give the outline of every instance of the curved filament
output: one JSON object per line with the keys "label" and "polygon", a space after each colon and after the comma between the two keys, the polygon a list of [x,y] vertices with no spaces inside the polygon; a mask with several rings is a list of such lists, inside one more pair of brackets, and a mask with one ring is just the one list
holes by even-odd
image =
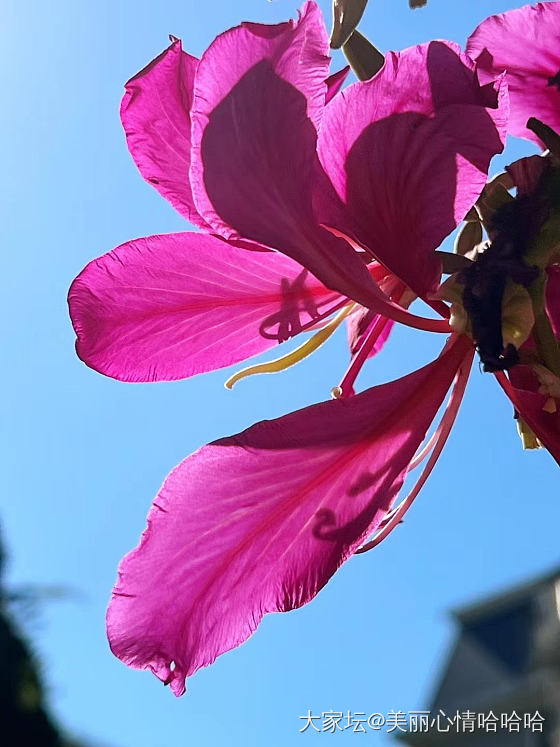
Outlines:
{"label": "curved filament", "polygon": [[339,386],[341,392],[341,396],[350,396],[353,392],[353,385],[370,352],[377,341],[387,322],[386,318],[382,316],[378,317],[367,334],[361,346],[353,357],[347,370]]}
{"label": "curved filament", "polygon": [[[401,521],[424,485],[432,471],[444,447],[454,423],[465,391],[474,355],[474,348],[465,359],[458,371],[446,409],[436,432],[434,442],[431,438],[425,448],[413,459],[412,464],[418,465],[427,454],[423,454],[428,445],[433,448],[431,455],[420,476],[411,491],[403,501],[385,517],[373,538],[355,551],[357,555],[368,551],[380,544]],[[409,466],[409,470],[413,467]]]}
{"label": "curved filament", "polygon": [[442,422],[440,421],[439,425],[429,438],[425,445],[416,453],[408,468],[408,471],[412,471],[423,462],[432,450],[441,433],[442,426]]}

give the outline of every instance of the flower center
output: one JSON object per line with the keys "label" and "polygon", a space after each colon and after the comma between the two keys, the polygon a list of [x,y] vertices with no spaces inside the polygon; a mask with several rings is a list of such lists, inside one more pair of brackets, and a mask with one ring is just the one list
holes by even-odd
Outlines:
{"label": "flower center", "polygon": [[[472,337],[476,342],[484,371],[491,372],[506,370],[519,362],[518,347],[527,339],[533,320],[524,319],[530,315],[530,303],[523,304],[524,291],[531,286],[539,275],[539,268],[527,265],[524,259],[531,234],[531,221],[526,219],[527,208],[526,200],[520,199],[507,203],[497,210],[491,221],[491,231],[494,237],[487,249],[476,257],[476,261],[458,274],[457,281],[463,287],[462,302],[470,323]],[[505,335],[504,322],[507,318],[509,324]],[[528,329],[526,321],[531,321]]]}
{"label": "flower center", "polygon": [[[508,185],[498,177],[486,187],[476,205],[476,213],[488,235],[488,242],[462,247],[464,256],[471,261],[447,280],[439,294],[452,302],[451,325],[455,330],[468,334],[475,341],[485,372],[506,371],[520,362],[539,362],[556,376],[560,376],[560,348],[547,313],[546,302],[547,267],[558,262],[560,245],[560,170],[557,159],[552,155],[544,158],[524,159],[510,167],[522,185],[515,199],[507,190]],[[520,357],[519,348],[528,341]],[[480,241],[481,233],[479,229],[476,241]]]}

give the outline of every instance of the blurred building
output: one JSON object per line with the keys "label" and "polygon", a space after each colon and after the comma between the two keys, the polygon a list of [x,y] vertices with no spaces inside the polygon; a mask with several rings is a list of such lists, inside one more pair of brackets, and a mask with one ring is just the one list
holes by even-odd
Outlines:
{"label": "blurred building", "polygon": [[429,708],[409,715],[408,732],[398,734],[403,743],[419,747],[554,747],[560,747],[560,569],[531,582],[453,612],[458,632]]}

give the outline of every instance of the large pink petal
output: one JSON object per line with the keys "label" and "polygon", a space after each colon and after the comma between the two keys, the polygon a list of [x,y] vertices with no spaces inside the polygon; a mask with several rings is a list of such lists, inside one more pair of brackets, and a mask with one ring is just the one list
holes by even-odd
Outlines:
{"label": "large pink petal", "polygon": [[221,239],[196,233],[181,233],[144,238],[128,242],[89,264],[75,280],[69,292],[70,312],[77,335],[77,351],[80,358],[91,367],[109,376],[126,381],[147,381],[179,379],[232,364],[264,351],[298,333],[307,324],[340,300],[339,296],[327,290],[305,270],[287,257],[271,252],[253,252],[231,246]]}
{"label": "large pink petal", "polygon": [[326,103],[329,103],[341,89],[347,78],[350,71],[350,66],[345,66],[345,67],[329,76],[326,80],[327,89],[326,98]]}
{"label": "large pink petal", "polygon": [[113,652],[130,666],[150,669],[179,695],[185,691],[184,678],[250,637],[265,613],[294,609],[311,600],[339,567],[379,523],[393,503],[405,477],[407,467],[436,414],[459,366],[473,346],[464,337],[451,344],[438,360],[400,380],[374,388],[352,398],[319,404],[275,420],[261,422],[239,435],[217,441],[190,456],[169,475],[155,501],[140,545],[123,560],[108,613],[108,635]]}
{"label": "large pink petal", "polygon": [[511,109],[508,130],[511,134],[529,139],[540,144],[536,135],[525,127],[529,117],[536,117],[556,130],[560,130],[560,4],[556,2],[541,2],[534,6],[527,6],[490,17],[481,23],[469,38],[466,52],[477,61],[482,74],[492,78],[506,69]]}
{"label": "large pink petal", "polygon": [[337,203],[321,203],[326,222],[334,219],[340,228],[372,251],[381,262],[419,295],[433,291],[439,282],[441,267],[434,251],[464,216],[477,198],[486,182],[490,158],[504,147],[506,115],[505,86],[501,81],[498,92],[478,86],[472,62],[462,54],[457,46],[447,42],[433,42],[398,53],[389,53],[383,68],[373,79],[355,84],[346,89],[326,108],[319,136],[319,157],[346,210],[337,214]]}
{"label": "large pink petal", "polygon": [[229,239],[247,238],[277,249],[298,261],[329,287],[366,305],[370,299],[372,281],[362,261],[345,241],[332,235],[318,224],[313,212],[312,192],[322,175],[321,188],[332,189],[318,165],[316,150],[317,130],[324,108],[327,88],[325,81],[328,70],[328,39],[320,11],[316,3],[304,4],[299,20],[272,26],[245,23],[219,36],[203,55],[196,76],[193,111],[191,183],[197,208],[214,230]]}
{"label": "large pink petal", "polygon": [[126,91],[121,104],[121,118],[130,152],[142,176],[185,217],[192,223],[202,228],[209,226],[195,208],[189,183],[191,122],[190,117],[195,75],[199,60],[182,51],[180,40],[175,40],[168,48],[126,84]]}

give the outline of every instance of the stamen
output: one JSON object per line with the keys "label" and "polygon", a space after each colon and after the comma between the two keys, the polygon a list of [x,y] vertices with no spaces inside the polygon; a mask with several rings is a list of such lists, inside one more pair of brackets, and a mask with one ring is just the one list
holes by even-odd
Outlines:
{"label": "stamen", "polygon": [[421,464],[432,450],[441,433],[442,424],[441,421],[436,430],[432,434],[424,446],[420,448],[409,465],[407,472],[412,471]]}
{"label": "stamen", "polygon": [[[365,334],[364,338],[360,346],[352,358],[339,386],[333,390],[333,395],[339,397],[348,397],[354,395],[354,383],[360,371],[378,340],[389,320],[382,315],[379,315],[371,324],[369,330]],[[417,297],[403,284],[391,276],[389,278],[393,281],[388,284],[387,294],[392,299],[394,293],[399,304],[406,308]],[[334,394],[335,390],[340,391],[338,395]],[[400,285],[400,292],[397,294]]]}
{"label": "stamen", "polygon": [[353,385],[370,352],[373,348],[387,322],[385,317],[379,316],[373,324],[355,355],[354,355],[346,372],[340,384],[336,389],[340,389],[341,397],[353,396]]}
{"label": "stamen", "polygon": [[[457,415],[466,388],[474,354],[473,349],[462,363],[457,374],[446,409],[436,432],[437,436],[434,441],[431,455],[419,478],[409,494],[402,502],[385,517],[373,538],[356,550],[356,555],[369,551],[381,543],[400,522],[412,504],[431,473],[444,447]],[[411,463],[416,462],[417,467],[419,455]]]}
{"label": "stamen", "polygon": [[445,320],[449,320],[450,316],[450,307],[440,299],[428,299],[423,299],[429,306]]}
{"label": "stamen", "polygon": [[[448,322],[447,318],[437,319],[422,317],[413,314],[396,303],[387,297],[377,286],[380,295],[369,304],[369,308],[391,320],[412,328],[424,331],[448,334],[452,332]],[[442,302],[427,300],[426,302],[440,313],[444,318],[449,316],[448,310]]]}
{"label": "stamen", "polygon": [[341,310],[334,319],[316,333],[299,347],[287,354],[277,359],[248,367],[239,371],[229,378],[225,383],[226,388],[231,389],[240,380],[256,374],[271,373],[282,371],[292,366],[307,357],[320,347],[336,330],[354,308],[356,304],[350,303]]}

